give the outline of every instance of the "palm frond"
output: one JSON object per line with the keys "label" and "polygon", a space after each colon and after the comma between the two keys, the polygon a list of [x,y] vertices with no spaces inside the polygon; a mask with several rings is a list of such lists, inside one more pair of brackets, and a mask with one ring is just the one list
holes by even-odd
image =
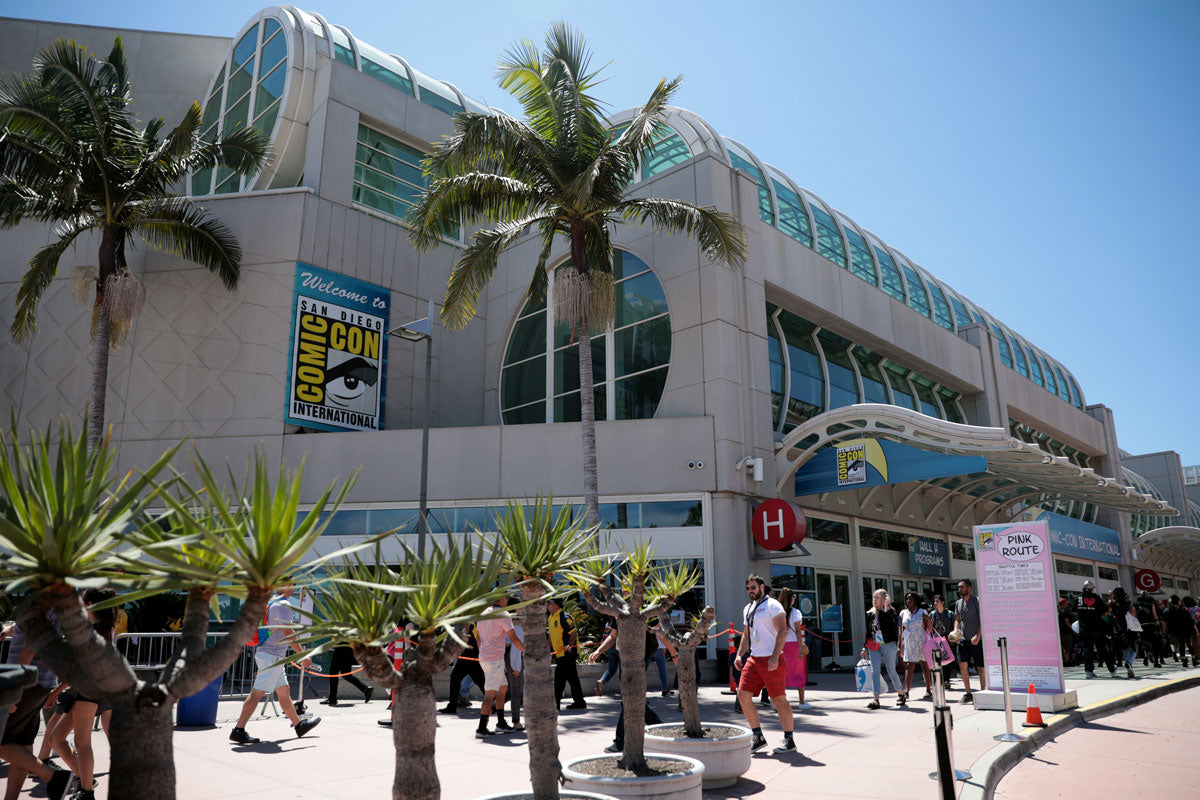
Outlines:
{"label": "palm frond", "polygon": [[28,269],[22,277],[16,300],[17,304],[16,313],[10,330],[15,340],[22,341],[36,332],[36,311],[40,299],[55,277],[61,256],[84,231],[97,227],[94,223],[86,222],[82,223],[68,222],[55,229],[56,240],[35,252],[28,263]]}
{"label": "palm frond", "polygon": [[29,445],[21,445],[14,424],[7,437],[0,431],[0,549],[6,552],[1,569],[8,591],[35,590],[61,583],[78,586],[127,578],[124,562],[115,553],[121,535],[157,496],[161,487],[153,481],[179,450],[177,445],[167,450],[135,478],[131,473],[119,479],[112,474],[118,455],[106,436],[92,452],[88,450],[86,425],[77,437],[68,423],[59,424],[55,442],[50,430],[34,434]]}
{"label": "palm frond", "polygon": [[495,271],[500,254],[519,239],[527,227],[547,219],[547,215],[531,215],[511,221],[504,221],[489,229],[477,231],[452,270],[441,314],[442,323],[449,328],[463,328],[475,315],[478,296]]}
{"label": "palm frond", "polygon": [[239,275],[239,267],[242,254],[240,246],[225,224],[184,198],[165,198],[138,205],[126,223],[127,227],[157,249],[199,264],[219,277],[227,289],[235,289]]}
{"label": "palm frond", "polygon": [[519,582],[530,580],[538,581],[548,586],[555,573],[571,568],[587,559],[596,528],[585,528],[583,517],[573,518],[573,510],[569,504],[555,510],[552,496],[540,497],[522,503],[512,500],[507,501],[502,512],[496,520],[497,534],[489,546],[500,554],[505,569]]}
{"label": "palm frond", "polygon": [[445,235],[446,221],[453,220],[462,225],[473,226],[482,220],[519,218],[542,211],[548,200],[544,193],[522,181],[502,175],[477,172],[468,172],[451,177],[438,179],[431,184],[411,210],[408,219],[412,226],[411,238],[418,249],[429,249]]}
{"label": "palm frond", "polygon": [[665,232],[673,234],[680,233],[696,237],[703,253],[711,260],[733,265],[744,263],[747,256],[747,247],[744,228],[735,217],[711,207],[702,207],[682,201],[657,198],[634,198],[622,202],[618,208],[624,220],[641,224],[650,223]]}

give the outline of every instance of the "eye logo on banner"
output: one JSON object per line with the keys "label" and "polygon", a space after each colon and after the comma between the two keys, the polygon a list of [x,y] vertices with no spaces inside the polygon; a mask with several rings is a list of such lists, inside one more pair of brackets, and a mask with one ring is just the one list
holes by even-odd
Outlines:
{"label": "eye logo on banner", "polygon": [[856,444],[838,447],[836,451],[837,480],[838,486],[864,484],[867,480],[867,456],[865,443]]}
{"label": "eye logo on banner", "polygon": [[284,421],[297,425],[328,430],[377,430],[383,428],[385,352],[391,296],[387,289],[298,262],[295,287],[288,406]]}

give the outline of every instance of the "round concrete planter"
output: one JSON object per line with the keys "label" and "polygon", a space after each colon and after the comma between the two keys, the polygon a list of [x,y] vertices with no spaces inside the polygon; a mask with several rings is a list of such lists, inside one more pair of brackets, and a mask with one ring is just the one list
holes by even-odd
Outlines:
{"label": "round concrete planter", "polygon": [[[560,800],[619,800],[608,795],[576,790],[562,789],[560,793]],[[534,796],[531,791],[516,791],[483,796],[475,800],[533,800]]]}
{"label": "round concrete planter", "polygon": [[668,753],[692,758],[704,763],[703,786],[707,789],[732,786],[750,767],[752,732],[745,727],[723,723],[702,723],[702,727],[709,725],[735,729],[739,732],[733,736],[721,738],[671,738],[656,734],[656,729],[679,728],[680,723],[668,723],[646,726],[645,747],[657,753]]}
{"label": "round concrete planter", "polygon": [[648,797],[657,800],[701,800],[705,767],[703,763],[691,757],[647,751],[646,758],[666,758],[680,762],[680,772],[661,776],[635,777],[609,777],[589,775],[574,768],[577,764],[604,758],[616,760],[620,756],[605,754],[592,755],[570,760],[564,764],[563,773],[568,789],[600,792],[622,800],[643,800]]}

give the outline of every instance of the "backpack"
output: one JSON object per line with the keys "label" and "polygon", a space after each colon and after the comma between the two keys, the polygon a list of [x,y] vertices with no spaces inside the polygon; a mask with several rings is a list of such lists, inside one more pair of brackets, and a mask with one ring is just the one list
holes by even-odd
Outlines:
{"label": "backpack", "polygon": [[267,627],[270,605],[269,603],[264,612],[263,618],[260,626],[255,632],[251,639],[245,645],[251,647],[256,647],[266,642],[270,635],[270,631]]}

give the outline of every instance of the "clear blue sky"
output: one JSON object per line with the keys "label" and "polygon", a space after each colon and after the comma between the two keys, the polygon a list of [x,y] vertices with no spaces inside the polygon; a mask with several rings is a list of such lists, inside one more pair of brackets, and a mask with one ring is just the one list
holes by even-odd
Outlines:
{"label": "clear blue sky", "polygon": [[[962,292],[1072,369],[1088,399],[1114,409],[1121,447],[1136,453],[1176,449],[1186,464],[1200,463],[1200,426],[1192,421],[1200,391],[1196,317],[1200,295],[1200,248],[1188,238],[1200,215],[1200,3],[1190,0],[1053,0],[877,2],[603,2],[310,2],[299,4],[490,105],[515,110],[490,75],[497,56],[517,37],[540,39],[550,21],[563,18],[583,29],[600,62],[612,60],[603,94],[616,110],[639,104],[661,76],[686,75],[677,103],[692,109]],[[228,0],[110,3],[0,0],[0,15],[231,36],[263,4]]]}

